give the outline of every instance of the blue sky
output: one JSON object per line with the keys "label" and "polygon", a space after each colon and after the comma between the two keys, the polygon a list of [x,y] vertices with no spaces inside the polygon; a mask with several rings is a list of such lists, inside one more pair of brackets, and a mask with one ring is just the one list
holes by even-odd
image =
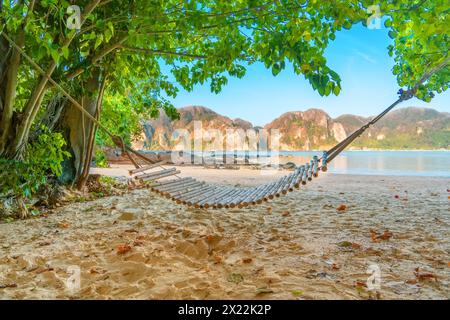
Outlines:
{"label": "blue sky", "polygon": [[[232,118],[240,118],[250,121],[255,125],[264,125],[285,112],[292,111],[303,111],[309,108],[319,108],[324,110],[333,117],[348,113],[365,116],[377,114],[385,108],[397,98],[398,87],[394,76],[391,72],[394,60],[388,56],[386,47],[391,43],[385,28],[379,29],[368,29],[358,24],[350,30],[340,31],[327,49],[326,54],[329,66],[341,75],[342,83],[342,90],[339,96],[321,97],[302,76],[298,76],[288,67],[276,77],[261,64],[254,64],[248,68],[246,76],[242,79],[230,78],[228,83],[219,94],[210,93],[209,84],[196,86],[192,92],[186,92],[182,88],[176,99],[172,100],[176,107],[181,107],[191,105],[200,105],[208,107],[219,113]],[[431,103],[426,103],[416,99],[405,102],[401,107],[412,106],[420,106],[432,108],[441,111],[450,112],[450,90],[435,97]]]}

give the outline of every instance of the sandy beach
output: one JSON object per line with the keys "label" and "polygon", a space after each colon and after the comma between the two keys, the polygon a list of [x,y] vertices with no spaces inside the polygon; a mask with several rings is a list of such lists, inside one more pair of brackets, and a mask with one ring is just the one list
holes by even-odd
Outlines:
{"label": "sandy beach", "polygon": [[[258,206],[241,209],[202,210],[182,207],[145,189],[136,189],[123,196],[114,196],[83,203],[75,203],[55,209],[49,216],[0,224],[0,299],[306,299],[450,299],[450,182],[448,178],[375,176],[323,174],[317,179],[297,191]],[[287,172],[263,173],[256,170],[223,170],[181,167],[181,176],[192,176],[211,182],[235,185],[253,185],[275,179]],[[371,290],[365,285],[369,275],[367,269],[372,265],[380,269],[380,289]],[[80,290],[75,290],[66,285],[73,269],[80,271]],[[101,171],[110,175],[126,175],[127,165]]]}

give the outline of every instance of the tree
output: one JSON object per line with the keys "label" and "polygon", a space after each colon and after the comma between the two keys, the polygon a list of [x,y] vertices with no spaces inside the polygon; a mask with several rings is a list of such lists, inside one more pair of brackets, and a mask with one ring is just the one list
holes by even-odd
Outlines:
{"label": "tree", "polygon": [[[112,97],[122,95],[128,99],[123,105],[136,107],[136,112],[154,116],[163,108],[172,119],[177,117],[176,109],[165,99],[176,96],[179,86],[192,91],[194,84],[209,82],[212,91],[218,93],[227,82],[228,77],[244,77],[247,66],[260,60],[276,76],[290,63],[297,74],[304,76],[320,95],[340,94],[340,76],[328,66],[324,54],[327,45],[334,39],[337,31],[365,21],[370,14],[366,11],[371,1],[342,0],[332,1],[278,0],[194,0],[190,1],[170,0],[137,0],[126,2],[118,0],[93,0],[75,1],[81,9],[81,29],[77,31],[66,28],[67,10],[71,0],[11,1],[1,0],[0,10],[3,32],[18,45],[50,76],[62,85],[93,116],[102,118],[101,111],[103,96]],[[8,159],[21,159],[27,146],[41,123],[53,123],[55,129],[63,133],[72,156],[64,166],[65,180],[82,186],[92,154],[93,136],[96,130],[88,119],[60,95],[47,79],[36,71],[5,38],[0,37],[0,155]],[[384,1],[381,8],[395,43],[388,50],[397,59],[394,71],[401,86],[410,86],[425,73],[448,56],[448,36],[444,31],[448,22],[448,7],[444,1]],[[433,93],[446,90],[449,82],[449,71],[447,66],[418,89],[417,96],[428,101]],[[102,119],[112,126],[114,115],[107,111],[108,119]]]}

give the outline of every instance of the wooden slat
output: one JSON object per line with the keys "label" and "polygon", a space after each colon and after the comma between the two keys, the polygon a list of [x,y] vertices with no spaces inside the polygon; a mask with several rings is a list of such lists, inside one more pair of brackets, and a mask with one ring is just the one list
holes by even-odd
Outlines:
{"label": "wooden slat", "polygon": [[185,203],[187,199],[196,195],[209,189],[210,187],[211,186],[206,183],[202,183],[202,184],[186,192],[185,191],[181,192],[181,194],[176,195],[173,197],[182,202],[180,203]]}
{"label": "wooden slat", "polygon": [[282,178],[281,181],[280,186],[279,184],[277,191],[276,189],[275,195],[276,197],[280,197],[281,192],[287,182],[287,181],[289,177],[290,176],[286,176]]}
{"label": "wooden slat", "polygon": [[201,199],[203,199],[203,196],[213,190],[217,188],[216,186],[209,185],[208,184],[206,188],[201,190],[201,192],[197,192],[187,197],[184,197],[183,202],[190,206],[194,204]]}
{"label": "wooden slat", "polygon": [[198,184],[187,188],[183,190],[177,191],[171,194],[172,199],[175,200],[179,200],[183,199],[184,196],[188,196],[194,192],[197,191],[197,192],[202,189],[203,189],[208,185],[204,182],[200,182],[199,180]]}
{"label": "wooden slat", "polygon": [[222,189],[220,186],[216,186],[216,188],[212,190],[197,198],[190,201],[196,208],[200,208],[203,206],[200,203],[211,198],[212,197],[214,197],[214,195],[219,193],[223,190]]}
{"label": "wooden slat", "polygon": [[314,165],[313,166],[313,175],[314,177],[318,177],[318,158],[319,157],[315,156],[313,158]]}
{"label": "wooden slat", "polygon": [[156,188],[162,186],[166,186],[182,180],[185,179],[190,179],[188,178],[180,178],[182,179],[175,178],[177,179],[172,179],[170,180],[153,182],[150,186],[151,186],[152,190],[155,189],[156,192]]}
{"label": "wooden slat", "polygon": [[263,199],[264,199],[263,195],[265,192],[266,187],[267,189],[267,185],[262,185],[261,188],[257,188],[253,194],[247,199],[248,200],[242,203],[245,205],[254,205],[258,203],[262,203]]}
{"label": "wooden slat", "polygon": [[193,181],[186,184],[180,185],[170,190],[162,191],[161,194],[162,194],[169,198],[173,198],[182,194],[182,192],[188,192],[188,190],[192,191],[195,187],[199,187],[205,183],[199,181],[193,180]]}
{"label": "wooden slat", "polygon": [[163,193],[170,192],[183,186],[187,186],[192,184],[198,182],[198,181],[192,178],[191,178],[187,180],[183,180],[178,183],[174,183],[169,185],[157,187],[156,189],[160,192]]}
{"label": "wooden slat", "polygon": [[175,185],[172,189],[160,192],[161,195],[164,196],[169,199],[173,199],[176,195],[182,192],[190,190],[192,191],[195,187],[203,185],[204,183],[194,180],[185,184],[178,185],[176,188]]}
{"label": "wooden slat", "polygon": [[226,207],[226,206],[231,199],[237,194],[243,191],[239,188],[234,188],[233,192],[229,193],[226,197],[224,197],[218,202],[218,206],[219,208]]}
{"label": "wooden slat", "polygon": [[165,169],[153,172],[140,175],[136,175],[135,178],[136,179],[143,179],[150,178],[154,176],[157,176],[163,173],[172,172],[176,171],[176,168],[171,168],[169,169]]}
{"label": "wooden slat", "polygon": [[309,166],[307,163],[304,167],[302,178],[302,182],[301,182],[304,186],[307,182],[307,174],[308,166]]}
{"label": "wooden slat", "polygon": [[233,190],[233,188],[229,187],[224,187],[221,191],[213,195],[209,198],[198,202],[198,204],[202,207],[206,208],[206,209],[212,206],[213,207],[216,200],[221,198],[224,195],[230,192],[230,190]]}
{"label": "wooden slat", "polygon": [[156,175],[152,175],[152,176],[141,179],[144,181],[155,180],[171,176],[181,173],[182,172],[178,170],[176,171],[169,170],[171,171],[162,172]]}
{"label": "wooden slat", "polygon": [[236,188],[232,187],[230,187],[228,191],[221,195],[216,198],[213,203],[212,206],[219,209],[223,207],[223,204],[221,204],[222,201],[229,196],[237,191]]}
{"label": "wooden slat", "polygon": [[272,199],[274,198],[279,186],[282,182],[282,179],[279,179],[271,188],[268,192],[267,195],[268,199]]}
{"label": "wooden slat", "polygon": [[167,163],[167,161],[162,161],[142,167],[136,169],[130,170],[129,171],[129,175],[133,175],[137,173],[144,172],[144,171],[152,169],[160,166]]}
{"label": "wooden slat", "polygon": [[195,191],[200,191],[205,188],[206,183],[202,182],[197,182],[197,184],[192,185],[180,190],[174,191],[167,195],[169,198],[175,201],[176,201],[189,193],[193,193]]}
{"label": "wooden slat", "polygon": [[313,173],[312,172],[314,163],[313,160],[311,160],[309,168],[307,177],[308,179],[308,181],[312,181],[312,177]]}
{"label": "wooden slat", "polygon": [[240,196],[241,198],[240,204],[237,206],[241,207],[244,207],[249,205],[249,201],[252,195],[255,191],[255,188],[250,188]]}

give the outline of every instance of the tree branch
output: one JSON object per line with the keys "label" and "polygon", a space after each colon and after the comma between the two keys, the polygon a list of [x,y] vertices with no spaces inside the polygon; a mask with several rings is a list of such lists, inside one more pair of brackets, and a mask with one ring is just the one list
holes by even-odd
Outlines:
{"label": "tree branch", "polygon": [[187,57],[197,59],[207,59],[208,57],[209,56],[193,54],[181,52],[171,51],[162,50],[150,49],[140,48],[125,46],[122,45],[118,48],[128,51],[141,53],[155,55],[165,55],[174,56]]}

